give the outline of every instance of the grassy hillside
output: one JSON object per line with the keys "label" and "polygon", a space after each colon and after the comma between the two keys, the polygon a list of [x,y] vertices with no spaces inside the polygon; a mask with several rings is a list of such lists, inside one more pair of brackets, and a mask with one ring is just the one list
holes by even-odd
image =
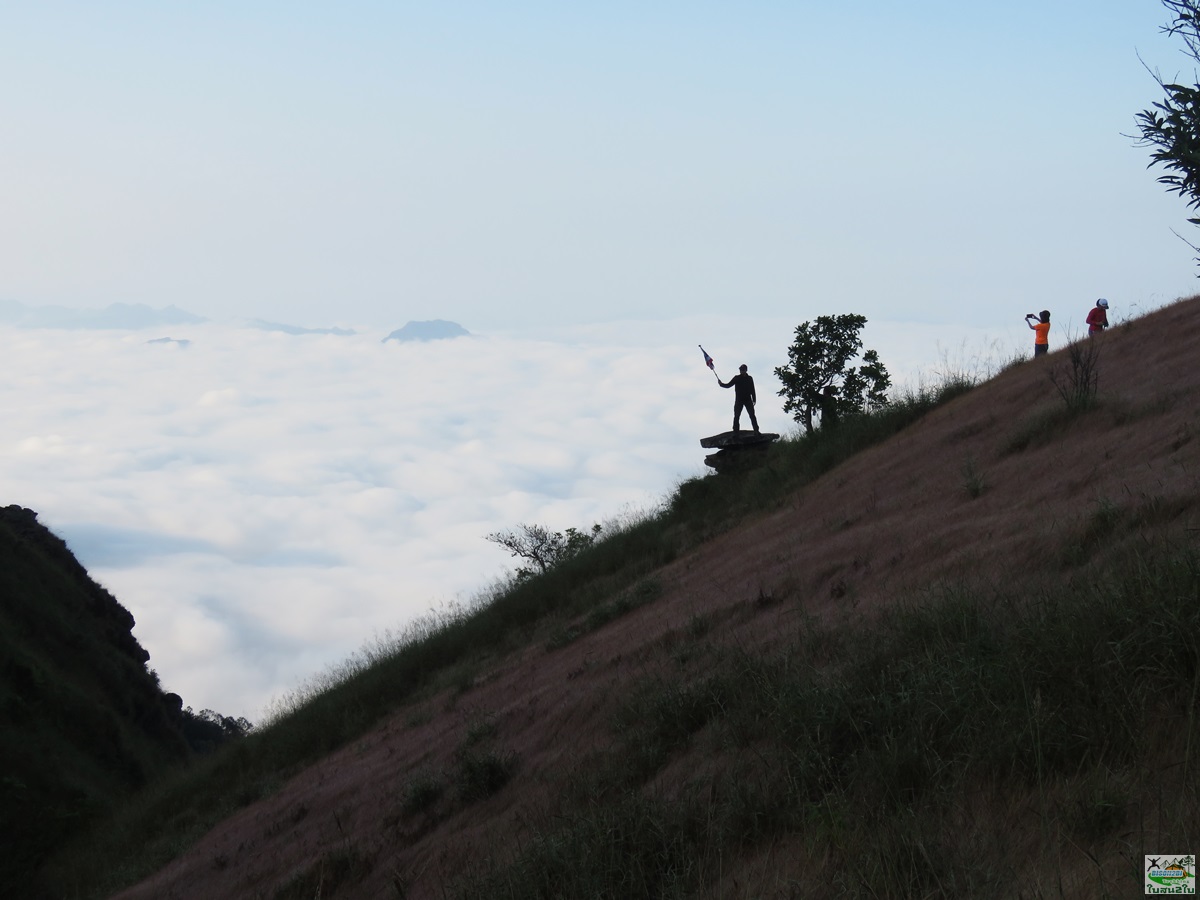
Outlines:
{"label": "grassy hillside", "polygon": [[120,898],[183,897],[1125,897],[1141,891],[1143,853],[1193,852],[1200,816],[1195,766],[1200,665],[1200,560],[1193,536],[1200,509],[1200,374],[1200,300],[1118,326],[1097,345],[1095,393],[1062,392],[1077,371],[1070,349],[1010,368],[977,388],[961,377],[830,433],[782,443],[759,470],[683,482],[653,515],[617,528],[585,552],[536,579],[497,586],[471,608],[437,613],[317,681],[269,726],[229,751],[157,783],[52,863],[59,897],[97,897],[144,878]]}
{"label": "grassy hillside", "polygon": [[5,851],[0,860],[0,895],[32,895],[32,874],[42,859],[64,839],[110,810],[113,805],[193,754],[193,743],[205,737],[204,723],[190,722],[177,696],[164,694],[146,665],[149,656],[132,635],[133,616],[90,578],[62,541],[40,525],[32,511],[13,505],[0,510],[0,708],[5,719],[0,741],[0,838]]}

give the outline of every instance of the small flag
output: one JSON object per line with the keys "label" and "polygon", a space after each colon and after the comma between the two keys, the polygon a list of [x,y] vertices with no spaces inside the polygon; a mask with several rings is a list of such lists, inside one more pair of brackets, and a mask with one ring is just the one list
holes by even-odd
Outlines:
{"label": "small flag", "polygon": [[703,348],[703,347],[699,345],[704,356],[705,362],[708,367],[715,372],[714,361],[709,355]]}

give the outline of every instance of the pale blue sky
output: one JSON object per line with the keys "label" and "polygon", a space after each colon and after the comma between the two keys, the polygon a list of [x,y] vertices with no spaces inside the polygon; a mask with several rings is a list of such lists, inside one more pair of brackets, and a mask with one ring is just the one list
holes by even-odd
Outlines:
{"label": "pale blue sky", "polygon": [[1139,59],[1190,78],[1190,61],[1158,30],[1168,17],[1160,2],[863,3],[375,3],[0,3],[0,299],[90,307],[116,302],[171,303],[213,317],[252,316],[299,323],[398,326],[409,319],[448,317],[474,330],[727,312],[767,316],[862,312],[872,318],[991,326],[1043,306],[1074,309],[1107,295],[1116,309],[1152,306],[1196,289],[1192,253],[1170,230],[1190,235],[1183,203],[1156,185],[1146,150],[1133,147],[1134,115],[1159,97]]}

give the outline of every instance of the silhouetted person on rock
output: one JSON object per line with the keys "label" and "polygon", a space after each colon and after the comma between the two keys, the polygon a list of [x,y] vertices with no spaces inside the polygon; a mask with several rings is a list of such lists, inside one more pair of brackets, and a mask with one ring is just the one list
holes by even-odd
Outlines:
{"label": "silhouetted person on rock", "polygon": [[739,375],[735,376],[728,382],[717,380],[722,388],[734,387],[735,391],[735,398],[733,428],[734,433],[740,431],[740,416],[744,407],[747,412],[754,432],[760,433],[754,410],[756,399],[755,385],[753,379],[748,373],[747,366],[744,364],[739,367]]}

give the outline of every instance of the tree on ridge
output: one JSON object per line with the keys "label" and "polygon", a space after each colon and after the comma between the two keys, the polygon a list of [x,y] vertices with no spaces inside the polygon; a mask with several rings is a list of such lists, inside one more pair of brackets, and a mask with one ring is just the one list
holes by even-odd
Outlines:
{"label": "tree on ridge", "polygon": [[887,402],[885,391],[891,385],[890,375],[874,349],[862,353],[862,365],[849,366],[863,347],[859,333],[868,320],[860,314],[845,314],[834,316],[819,316],[815,321],[802,323],[795,329],[795,340],[788,351],[789,363],[774,370],[784,387],[777,393],[785,398],[784,409],[812,435],[815,429],[814,420],[819,420],[822,427],[828,427],[838,418],[885,406]]}

